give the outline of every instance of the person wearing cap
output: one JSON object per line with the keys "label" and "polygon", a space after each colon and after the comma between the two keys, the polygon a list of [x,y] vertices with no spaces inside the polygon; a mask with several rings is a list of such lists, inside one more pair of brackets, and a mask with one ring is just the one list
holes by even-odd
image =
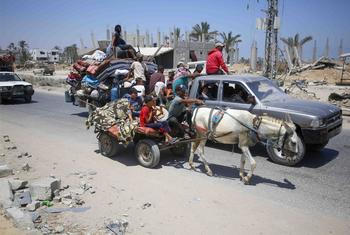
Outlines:
{"label": "person wearing cap", "polygon": [[167,121],[159,121],[158,123],[155,117],[156,112],[155,105],[155,101],[152,96],[148,95],[146,95],[144,100],[144,104],[141,110],[140,115],[140,127],[147,127],[157,129],[165,136],[166,140],[166,142],[171,143],[173,143],[176,139],[169,135],[170,129]]}
{"label": "person wearing cap", "polygon": [[206,72],[208,75],[213,74],[224,74],[224,73],[228,74],[229,72],[227,67],[225,63],[223,58],[222,51],[225,45],[219,42],[215,44],[215,48],[210,51],[209,51],[206,63]]}
{"label": "person wearing cap", "polygon": [[134,80],[139,77],[142,78],[143,81],[146,82],[146,77],[147,67],[145,63],[143,61],[143,57],[141,53],[137,53],[137,57],[136,61],[133,62],[130,67],[130,74],[132,71]]}
{"label": "person wearing cap", "polygon": [[191,128],[191,112],[186,109],[186,106],[193,104],[202,105],[203,103],[204,102],[198,99],[189,99],[187,96],[187,87],[184,87],[186,86],[179,84],[181,85],[177,85],[175,90],[176,94],[175,98],[172,100],[169,109],[169,116],[168,120],[170,125],[172,129],[175,129],[179,131],[180,135],[184,136],[184,131],[181,124],[185,119]]}
{"label": "person wearing cap", "polygon": [[184,62],[180,61],[177,65],[177,69],[175,73],[173,82],[172,84],[172,88],[174,92],[176,88],[176,86],[181,85],[187,86],[185,87],[188,88],[189,78],[193,78],[191,76],[191,72],[186,68],[186,64]]}

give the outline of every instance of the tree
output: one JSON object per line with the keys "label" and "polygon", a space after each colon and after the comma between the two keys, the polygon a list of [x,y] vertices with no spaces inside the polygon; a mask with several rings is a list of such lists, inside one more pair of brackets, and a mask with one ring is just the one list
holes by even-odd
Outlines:
{"label": "tree", "polygon": [[11,42],[7,48],[9,51],[13,52],[17,51],[17,48],[13,42],[12,43]]}
{"label": "tree", "polygon": [[[194,38],[198,41],[204,41],[206,42],[211,40],[214,39],[218,32],[216,31],[209,31],[210,29],[210,25],[206,22],[201,22],[200,24],[196,24],[196,25],[192,27],[192,31],[190,35],[190,36]],[[203,36],[204,34],[204,38],[203,40]]]}
{"label": "tree", "polygon": [[58,51],[61,52],[61,48],[57,45],[56,46],[55,45],[53,49]]}
{"label": "tree", "polygon": [[181,29],[177,27],[174,29],[174,33],[175,39],[176,37],[179,41],[180,40],[182,36],[181,33]]}
{"label": "tree", "polygon": [[282,38],[281,37],[281,41],[285,43],[288,47],[292,63],[294,64],[292,65],[297,65],[298,62],[294,51],[294,47],[296,47],[299,54],[300,60],[302,60],[302,48],[304,44],[312,40],[312,36],[307,36],[300,40],[299,38],[299,34],[297,33],[294,37]]}
{"label": "tree", "polygon": [[22,40],[18,42],[20,57],[19,59],[21,64],[23,64],[27,61],[28,61],[30,57],[29,53],[28,48],[29,47],[27,42],[23,40]]}
{"label": "tree", "polygon": [[226,63],[230,64],[230,50],[234,50],[234,46],[238,43],[242,41],[243,40],[239,39],[241,36],[242,35],[238,34],[234,36],[232,36],[232,32],[231,31],[227,34],[224,32],[220,33],[220,35],[222,38],[223,42],[225,46],[225,50],[227,54],[227,56]]}

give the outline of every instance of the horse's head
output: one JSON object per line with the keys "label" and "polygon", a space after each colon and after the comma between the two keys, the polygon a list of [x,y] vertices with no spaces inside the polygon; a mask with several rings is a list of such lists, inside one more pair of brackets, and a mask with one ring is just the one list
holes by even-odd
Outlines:
{"label": "horse's head", "polygon": [[286,154],[291,156],[298,152],[298,143],[297,145],[298,137],[296,132],[296,128],[289,115],[287,120],[283,120],[277,119],[264,115],[259,117],[258,116],[259,132],[260,133],[275,145],[275,147],[281,149]]}

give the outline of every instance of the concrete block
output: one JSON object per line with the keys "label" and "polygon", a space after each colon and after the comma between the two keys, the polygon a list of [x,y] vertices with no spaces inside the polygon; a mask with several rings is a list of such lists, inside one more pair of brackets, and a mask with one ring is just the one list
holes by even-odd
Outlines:
{"label": "concrete block", "polygon": [[6,179],[0,179],[0,206],[6,209],[12,206],[13,194],[11,188],[11,187],[8,180]]}
{"label": "concrete block", "polygon": [[0,178],[5,177],[6,177],[13,174],[13,170],[9,167],[6,165],[0,165]]}
{"label": "concrete block", "polygon": [[34,224],[33,224],[31,216],[27,213],[24,212],[18,208],[14,207],[6,209],[6,213],[10,219],[12,219],[16,226],[22,229],[34,229]]}
{"label": "concrete block", "polygon": [[27,186],[28,182],[29,181],[21,180],[13,179],[9,179],[10,185],[11,185],[11,189],[14,191],[25,188]]}
{"label": "concrete block", "polygon": [[27,189],[26,191],[16,193],[15,196],[15,200],[14,198],[15,205],[18,205],[22,207],[22,206],[26,206],[26,205],[31,203],[32,202],[30,193]]}
{"label": "concrete block", "polygon": [[40,178],[30,183],[29,189],[30,189],[31,196],[33,200],[51,200],[53,195],[54,191],[60,188],[61,180],[59,179],[48,177],[44,177],[46,178]]}

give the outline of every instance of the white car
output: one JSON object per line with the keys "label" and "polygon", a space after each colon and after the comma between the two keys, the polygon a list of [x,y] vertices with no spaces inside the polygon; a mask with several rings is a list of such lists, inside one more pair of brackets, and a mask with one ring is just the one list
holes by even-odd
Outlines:
{"label": "white car", "polygon": [[34,93],[33,87],[31,83],[26,82],[19,77],[16,73],[12,72],[0,72],[0,103],[2,103],[2,100],[7,99],[20,98],[24,98],[25,102],[29,103],[32,99],[32,96]]}

